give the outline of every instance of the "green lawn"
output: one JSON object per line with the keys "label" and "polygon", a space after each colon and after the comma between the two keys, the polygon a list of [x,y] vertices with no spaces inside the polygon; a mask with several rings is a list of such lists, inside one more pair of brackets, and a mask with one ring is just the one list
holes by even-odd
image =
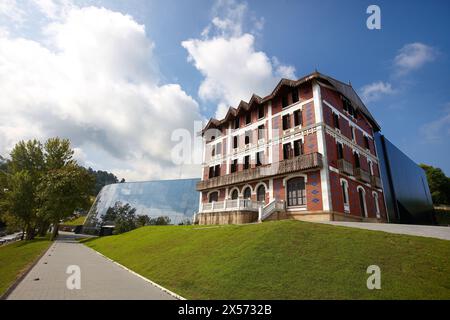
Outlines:
{"label": "green lawn", "polygon": [[60,224],[64,225],[73,226],[79,225],[83,225],[85,221],[86,217],[87,216],[80,216],[72,220],[67,220]]}
{"label": "green lawn", "polygon": [[0,296],[5,293],[5,292],[14,282],[39,256],[42,253],[50,246],[51,242],[46,238],[40,238],[30,241],[20,241],[9,244],[8,245],[0,246]]}
{"label": "green lawn", "polygon": [[[155,226],[141,228],[125,234],[86,240],[85,244],[158,283],[189,299],[422,299],[450,299],[450,241],[418,237],[295,221],[279,221],[259,224],[226,226],[199,229],[199,226]],[[368,265],[378,265],[381,269],[381,290],[368,290],[366,286]]]}

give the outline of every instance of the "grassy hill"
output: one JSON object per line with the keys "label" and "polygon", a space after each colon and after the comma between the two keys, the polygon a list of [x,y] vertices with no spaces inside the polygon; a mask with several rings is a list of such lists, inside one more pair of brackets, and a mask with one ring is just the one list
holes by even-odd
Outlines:
{"label": "grassy hill", "polygon": [[72,220],[68,220],[63,222],[62,224],[65,225],[75,226],[76,225],[83,225],[85,221],[86,217],[87,216],[80,216]]}
{"label": "grassy hill", "polygon": [[[85,244],[152,280],[189,299],[420,299],[450,299],[450,241],[385,233],[381,232],[294,221],[278,221],[252,225],[212,226],[157,226],[141,228],[125,234],[88,240]],[[365,271],[369,265],[378,265],[381,269],[381,290],[367,290],[366,283],[368,276]]]}

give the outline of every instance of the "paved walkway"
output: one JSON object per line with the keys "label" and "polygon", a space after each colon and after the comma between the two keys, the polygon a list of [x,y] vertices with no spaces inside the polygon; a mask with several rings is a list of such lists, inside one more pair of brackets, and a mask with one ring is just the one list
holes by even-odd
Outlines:
{"label": "paved walkway", "polygon": [[450,240],[450,227],[436,226],[412,225],[402,224],[380,223],[349,222],[328,221],[320,223],[342,226],[358,228],[370,230],[382,231],[390,233],[403,234],[417,236],[436,238],[446,240]]}
{"label": "paved walkway", "polygon": [[[157,300],[174,300],[174,297],[138,276],[124,269],[75,240],[75,236],[64,232],[59,237],[40,260],[8,297],[8,299],[101,299],[124,299]],[[76,265],[80,267],[81,275],[81,289],[68,290],[66,283],[71,274],[66,274],[68,265]]]}

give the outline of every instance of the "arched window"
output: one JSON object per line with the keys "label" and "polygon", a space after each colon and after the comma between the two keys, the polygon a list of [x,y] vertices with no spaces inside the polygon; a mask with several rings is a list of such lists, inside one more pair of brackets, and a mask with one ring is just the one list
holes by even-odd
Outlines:
{"label": "arched window", "polygon": [[249,187],[245,188],[245,189],[243,193],[243,198],[246,199],[250,199],[251,197],[251,189],[252,188]]}
{"label": "arched window", "polygon": [[288,180],[287,185],[287,198],[288,206],[293,206],[306,205],[306,200],[305,181],[303,177],[299,177]]}
{"label": "arched window", "polygon": [[232,191],[231,198],[233,200],[239,199],[238,198],[238,191],[239,190],[235,189]]}
{"label": "arched window", "polygon": [[265,201],[265,187],[264,185],[260,185],[257,189],[257,201]]}
{"label": "arched window", "polygon": [[209,194],[209,200],[210,204],[212,202],[217,202],[218,200],[218,192],[213,192]]}
{"label": "arched window", "polygon": [[374,192],[373,193],[374,201],[375,205],[376,215],[377,218],[380,218],[380,210],[378,197],[378,193]]}
{"label": "arched window", "polygon": [[360,205],[360,209],[362,216],[367,217],[366,203],[365,200],[365,192],[363,188],[361,187],[358,188],[358,193]]}

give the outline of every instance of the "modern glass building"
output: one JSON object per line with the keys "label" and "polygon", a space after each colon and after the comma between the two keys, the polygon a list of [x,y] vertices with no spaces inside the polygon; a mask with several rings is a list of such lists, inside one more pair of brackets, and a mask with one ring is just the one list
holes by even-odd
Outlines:
{"label": "modern glass building", "polygon": [[402,152],[380,133],[376,133],[375,140],[380,161],[380,167],[388,217],[388,221],[392,223],[423,224],[432,224],[433,220],[432,216],[433,210],[433,204],[426,176],[424,170]]}
{"label": "modern glass building", "polygon": [[146,215],[153,218],[161,216],[167,216],[171,219],[171,223],[176,224],[187,219],[192,219],[194,213],[198,213],[199,195],[195,188],[198,179],[177,179],[175,180],[167,180],[121,183],[108,185],[102,188],[88,214],[84,227],[84,231],[88,231],[100,228],[98,222],[101,216],[105,214],[109,207],[113,207],[115,203],[119,201],[123,204],[127,204],[136,209],[136,215]]}

